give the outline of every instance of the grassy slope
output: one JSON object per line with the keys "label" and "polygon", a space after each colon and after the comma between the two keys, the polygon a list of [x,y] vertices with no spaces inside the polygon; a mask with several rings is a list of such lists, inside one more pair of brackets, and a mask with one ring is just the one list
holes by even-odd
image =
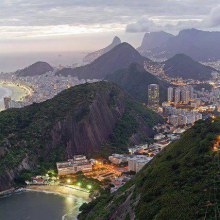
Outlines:
{"label": "grassy slope", "polygon": [[104,195],[91,203],[82,207],[81,210],[83,211],[79,219],[97,219],[131,219],[134,214],[136,219],[141,220],[149,219],[170,220],[204,219],[206,212],[206,219],[217,219],[220,217],[215,218],[215,210],[218,216],[216,204],[220,205],[220,195],[219,191],[220,187],[219,174],[219,156],[211,151],[211,147],[215,138],[220,132],[220,118],[213,123],[210,121],[198,121],[195,126],[186,132],[181,139],[176,142],[171,144],[163,151],[159,154],[147,165],[129,182],[116,193],[109,195]]}

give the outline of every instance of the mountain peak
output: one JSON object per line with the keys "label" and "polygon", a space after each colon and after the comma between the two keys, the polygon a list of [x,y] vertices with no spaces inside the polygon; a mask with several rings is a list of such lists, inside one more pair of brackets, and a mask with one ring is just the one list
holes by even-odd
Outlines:
{"label": "mountain peak", "polygon": [[112,44],[117,44],[117,45],[121,43],[121,41],[119,37],[117,36],[116,35],[113,39]]}
{"label": "mountain peak", "polygon": [[104,48],[94,52],[90,53],[83,59],[84,63],[91,63],[98,58],[112,49],[116,46],[120,44],[121,42],[120,38],[116,36],[113,39],[111,44]]}
{"label": "mountain peak", "polygon": [[111,74],[116,71],[121,69],[126,68],[132,63],[137,63],[143,66],[145,61],[146,62],[150,61],[150,60],[140,55],[138,51],[132,46],[129,44],[125,42],[122,43],[116,46],[111,50],[101,56],[91,63],[74,69],[64,69],[56,73],[59,75],[65,75],[65,76],[69,75],[76,76],[82,79],[101,79],[105,78],[108,74]]}

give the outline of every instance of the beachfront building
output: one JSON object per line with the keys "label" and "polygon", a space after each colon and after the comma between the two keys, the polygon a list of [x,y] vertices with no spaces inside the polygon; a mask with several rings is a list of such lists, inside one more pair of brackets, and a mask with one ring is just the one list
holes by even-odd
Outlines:
{"label": "beachfront building", "polygon": [[11,99],[11,97],[4,97],[4,103],[5,109],[15,108],[19,108],[23,107],[23,103],[20,101],[16,101]]}
{"label": "beachfront building", "polygon": [[74,159],[69,159],[68,161],[62,162],[58,162],[56,163],[58,172],[58,175],[66,175],[73,174],[80,171],[85,172],[93,171],[92,170],[92,165],[84,155],[76,155],[72,158]]}

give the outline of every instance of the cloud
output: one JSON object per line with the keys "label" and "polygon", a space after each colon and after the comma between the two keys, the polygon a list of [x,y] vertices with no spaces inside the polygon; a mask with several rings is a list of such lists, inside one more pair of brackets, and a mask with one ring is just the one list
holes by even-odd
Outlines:
{"label": "cloud", "polygon": [[[0,0],[0,43],[8,40],[21,41],[37,39],[46,39],[55,38],[64,39],[64,37],[68,37],[88,36],[88,38],[93,35],[97,36],[105,33],[111,36],[118,34],[123,34],[137,41],[137,37],[142,35],[138,33],[162,30],[166,31],[177,32],[182,29],[195,27],[198,28],[204,27],[208,29],[213,27],[217,27],[219,23],[219,17],[218,15],[219,7],[217,7],[219,0],[147,0],[113,0],[109,1],[97,0],[54,0],[50,1],[42,0]],[[137,33],[137,34],[128,35],[127,32]],[[126,34],[123,33],[126,28]]]}
{"label": "cloud", "polygon": [[220,5],[218,5],[218,6],[212,9],[206,21],[209,26],[212,27],[216,27],[220,26]]}
{"label": "cloud", "polygon": [[150,19],[146,17],[142,17],[141,19],[134,23],[128,24],[126,27],[126,32],[134,33],[141,32],[147,32],[154,31],[160,28],[159,27],[159,26],[151,20]]}
{"label": "cloud", "polygon": [[162,31],[160,30],[173,32],[178,31],[183,29],[194,28],[198,28],[202,26],[203,20],[199,19],[190,19],[176,18],[164,20],[164,18],[150,19],[144,16],[136,22],[129,24],[126,27],[126,32],[135,33],[147,32],[158,31]]}

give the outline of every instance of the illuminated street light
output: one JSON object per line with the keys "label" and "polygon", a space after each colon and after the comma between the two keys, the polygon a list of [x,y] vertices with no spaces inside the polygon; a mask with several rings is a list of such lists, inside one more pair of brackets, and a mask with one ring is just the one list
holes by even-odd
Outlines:
{"label": "illuminated street light", "polygon": [[87,185],[87,188],[90,189],[93,187],[91,185]]}
{"label": "illuminated street light", "polygon": [[68,178],[67,183],[70,183],[72,181],[69,179]]}

